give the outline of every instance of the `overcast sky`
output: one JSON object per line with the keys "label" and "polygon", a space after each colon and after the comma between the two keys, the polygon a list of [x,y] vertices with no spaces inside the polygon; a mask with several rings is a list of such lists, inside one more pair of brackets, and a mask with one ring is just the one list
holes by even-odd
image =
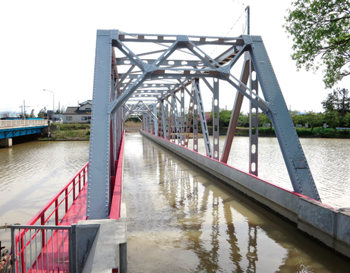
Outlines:
{"label": "overcast sky", "polygon": [[[247,4],[251,6],[251,34],[262,36],[287,104],[292,110],[307,111],[322,111],[321,102],[331,90],[325,90],[321,72],[315,74],[304,70],[297,72],[295,62],[290,59],[292,42],[283,29],[284,17],[291,1],[287,0],[251,0],[247,1],[219,0],[191,0],[163,1],[152,0],[144,1],[138,0],[60,1],[0,1],[0,24],[1,28],[0,61],[1,76],[0,81],[0,111],[19,111],[24,99],[28,112],[34,108],[36,113],[45,106],[52,109],[52,93],[42,91],[48,89],[54,92],[56,109],[59,101],[62,106],[73,106],[92,97],[96,34],[96,29],[119,29],[126,32],[141,33],[198,35],[213,36],[234,36],[242,35],[244,16],[235,24]],[[232,107],[231,103],[234,93],[224,94],[231,97],[227,100],[222,96],[219,104],[223,109],[229,100],[228,108]],[[350,80],[346,79],[338,86],[348,88]]]}

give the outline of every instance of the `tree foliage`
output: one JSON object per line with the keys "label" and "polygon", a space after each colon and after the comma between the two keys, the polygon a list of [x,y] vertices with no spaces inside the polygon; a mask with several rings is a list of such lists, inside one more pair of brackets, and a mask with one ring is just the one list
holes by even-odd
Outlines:
{"label": "tree foliage", "polygon": [[292,3],[294,10],[288,9],[288,14],[285,18],[287,23],[284,26],[287,31],[293,38],[293,50],[292,59],[296,61],[297,68],[305,67],[306,71],[311,70],[316,71],[320,65],[324,66],[324,82],[327,88],[331,88],[344,77],[350,75],[350,0],[296,0]]}
{"label": "tree foliage", "polygon": [[336,88],[330,93],[328,95],[326,100],[322,101],[322,105],[325,111],[328,112],[337,111],[341,116],[345,116],[346,113],[350,112],[350,102],[349,93],[348,89],[342,88]]}

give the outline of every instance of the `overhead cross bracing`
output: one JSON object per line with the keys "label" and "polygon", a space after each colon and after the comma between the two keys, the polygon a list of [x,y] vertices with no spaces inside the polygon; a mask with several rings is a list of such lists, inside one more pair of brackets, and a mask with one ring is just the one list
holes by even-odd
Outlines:
{"label": "overhead cross bracing", "polygon": [[[320,198],[307,162],[261,37],[246,35],[235,37],[194,36],[127,33],[116,30],[99,30],[97,36],[91,134],[89,175],[90,179],[87,211],[89,218],[103,218],[109,214],[110,179],[115,171],[115,163],[118,158],[118,152],[124,121],[132,115],[142,116],[144,130],[183,146],[188,147],[191,127],[193,131],[193,150],[198,152],[198,126],[202,128],[207,157],[226,163],[231,147],[242,103],[244,97],[250,101],[250,129],[249,172],[254,175],[258,175],[258,129],[257,114],[260,111],[266,114],[272,122],[294,190],[319,201]],[[223,150],[219,152],[219,108],[220,82],[226,82],[237,91],[230,123]],[[212,93],[213,128],[213,144],[210,139],[204,111],[204,99],[201,92],[201,86],[206,86]],[[235,76],[234,68],[239,59],[244,60],[240,75]],[[99,204],[101,200],[105,200],[104,204]],[[185,103],[185,97],[190,99]],[[217,52],[215,56],[211,52]]]}

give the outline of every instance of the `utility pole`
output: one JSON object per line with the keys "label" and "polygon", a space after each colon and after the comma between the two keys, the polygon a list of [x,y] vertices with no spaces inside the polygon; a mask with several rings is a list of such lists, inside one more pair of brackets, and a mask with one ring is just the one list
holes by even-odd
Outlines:
{"label": "utility pole", "polygon": [[245,10],[247,13],[247,35],[250,35],[250,6],[248,5],[245,9]]}

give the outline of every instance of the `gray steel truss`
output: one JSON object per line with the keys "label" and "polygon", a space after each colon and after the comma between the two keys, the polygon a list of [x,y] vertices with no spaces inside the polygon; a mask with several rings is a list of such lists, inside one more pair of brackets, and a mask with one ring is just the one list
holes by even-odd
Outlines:
{"label": "gray steel truss", "polygon": [[[249,115],[249,151],[249,173],[258,176],[258,124],[259,126],[258,117],[258,109],[250,100]],[[255,89],[255,93],[258,94],[258,82],[255,71],[254,67],[255,66],[250,63],[250,88],[254,91]]]}
{"label": "gray steel truss", "polygon": [[[169,140],[173,136],[178,138],[178,144],[188,147],[191,126],[193,129],[193,150],[198,152],[198,117],[201,122],[204,143],[207,155],[217,160],[220,158],[219,151],[219,80],[226,81],[237,90],[235,102],[229,128],[221,155],[221,161],[227,163],[244,96],[250,101],[250,127],[249,169],[252,174],[257,175],[258,165],[257,150],[258,146],[257,117],[259,111],[265,113],[272,121],[294,191],[318,200],[320,198],[303,151],[297,136],[282,94],[262,40],[260,36],[243,35],[239,37],[224,37],[123,33],[116,30],[98,30],[97,34],[92,118],[89,165],[89,180],[87,206],[88,219],[108,218],[110,205],[110,178],[115,175],[115,162],[118,158],[118,154],[124,121],[131,116],[143,117],[144,129]],[[213,92],[213,149],[212,151],[203,106],[203,99],[200,88],[200,80]],[[243,68],[239,79],[232,74],[231,69],[244,55]],[[214,57],[206,53],[208,46],[218,47],[218,56]],[[189,97],[190,102],[187,114],[184,109],[185,97]],[[258,95],[258,82],[260,85],[262,94]],[[144,48],[152,48],[153,49],[145,53]],[[213,85],[209,84],[209,78],[213,78]],[[170,112],[166,110],[170,103],[171,107]],[[192,84],[192,91],[187,90]],[[252,80],[252,73],[256,75]],[[148,43],[147,47],[141,46]],[[182,107],[177,109],[178,104]]]}

